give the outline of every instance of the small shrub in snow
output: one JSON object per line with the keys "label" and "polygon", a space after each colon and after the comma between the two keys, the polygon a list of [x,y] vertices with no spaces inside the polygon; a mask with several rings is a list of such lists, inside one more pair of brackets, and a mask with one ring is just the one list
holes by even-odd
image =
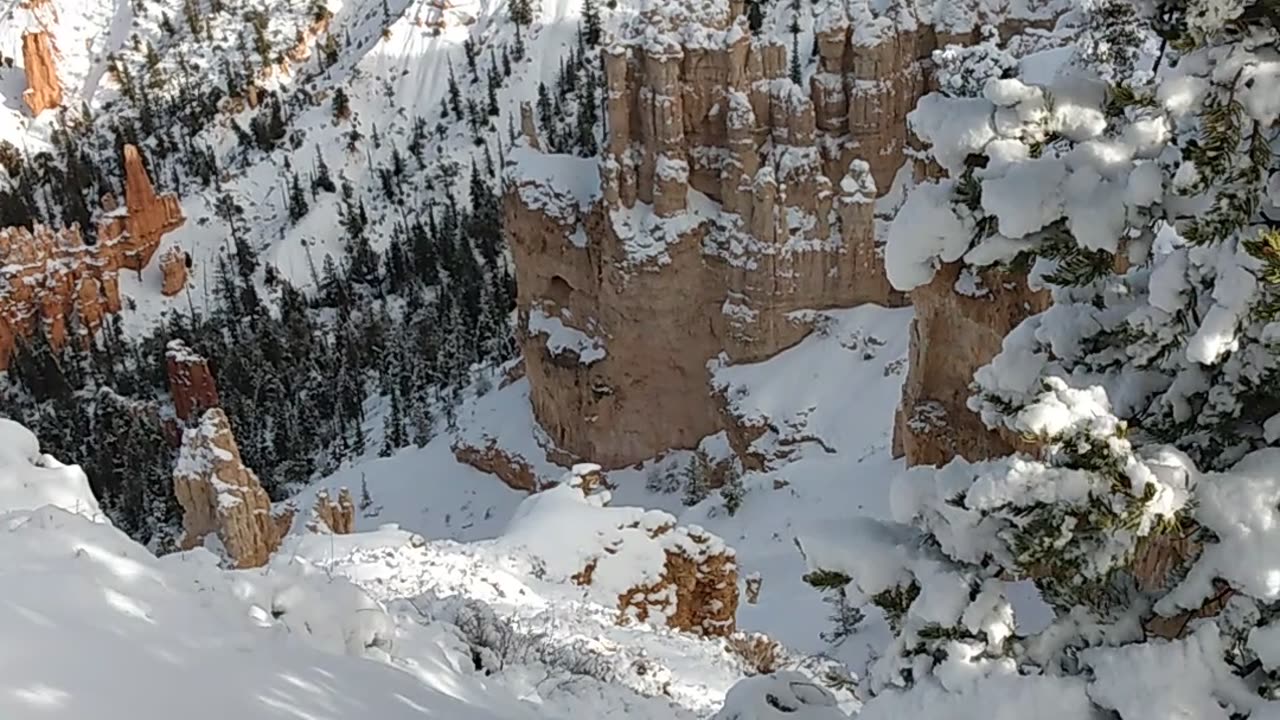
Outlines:
{"label": "small shrub in snow", "polygon": [[711,493],[711,469],[709,461],[702,453],[697,451],[686,466],[683,475],[684,492],[683,505],[691,507],[706,499]]}
{"label": "small shrub in snow", "polygon": [[767,636],[759,633],[746,633],[738,632],[726,639],[727,648],[743,662],[747,674],[752,675],[768,674],[777,671],[785,659],[786,652],[781,645]]}
{"label": "small shrub in snow", "polygon": [[669,494],[674,493],[681,489],[683,476],[670,466],[662,468],[656,466],[649,469],[646,478],[646,489],[650,492],[654,493]]}
{"label": "small shrub in snow", "polygon": [[439,605],[442,619],[453,624],[472,650],[472,658],[476,669],[488,673],[498,673],[512,666],[539,663],[571,674],[588,676],[604,682],[615,680],[615,670],[604,656],[588,647],[585,640],[557,644],[545,634],[523,632],[516,629],[510,621],[497,615],[489,605],[474,599],[450,598]]}
{"label": "small shrub in snow", "polygon": [[724,503],[724,507],[730,516],[734,516],[741,507],[747,492],[743,480],[742,474],[735,463],[731,463],[727,471],[723,484],[720,489],[720,495]]}

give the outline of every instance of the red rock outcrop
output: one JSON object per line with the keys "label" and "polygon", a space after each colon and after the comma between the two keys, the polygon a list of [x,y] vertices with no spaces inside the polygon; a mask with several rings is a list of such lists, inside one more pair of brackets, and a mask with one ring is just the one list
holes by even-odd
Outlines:
{"label": "red rock outcrop", "polygon": [[270,500],[253,471],[244,465],[226,416],[221,409],[214,408],[205,412],[197,426],[185,430],[174,476],[175,494],[183,510],[183,536],[180,545],[184,551],[203,545],[211,535],[216,535],[229,561],[238,569],[264,566],[291,524],[293,514],[273,515]]}
{"label": "red rock outcrop", "polygon": [[63,103],[62,85],[57,73],[54,49],[48,33],[42,30],[23,33],[23,59],[28,88],[23,92],[23,98],[33,116],[37,116],[45,110],[58,107]]}
{"label": "red rock outcrop", "polygon": [[485,444],[477,446],[461,440],[455,441],[451,448],[456,459],[479,470],[496,476],[511,488],[520,491],[532,493],[542,489],[543,485],[532,465],[520,454],[507,451],[498,446],[495,440],[489,439]]}
{"label": "red rock outcrop", "polygon": [[[611,497],[611,488],[599,465],[583,463],[575,465],[558,484],[547,491],[547,504],[555,507],[568,493],[583,506],[595,506],[590,512],[616,515],[618,519],[607,522],[615,532],[594,526],[594,518],[581,518],[585,534],[577,551],[584,551],[593,543],[602,543],[597,552],[589,552],[587,564],[569,578],[572,582],[604,592],[617,592],[618,622],[652,622],[661,617],[667,627],[709,636],[724,637],[736,632],[736,613],[739,602],[738,571],[735,551],[720,538],[696,526],[679,526],[673,516],[659,511],[606,507]],[[660,552],[663,559],[660,573],[654,565],[647,576],[659,575],[657,580],[628,587],[628,576],[646,574],[644,566],[653,562]]]}
{"label": "red rock outcrop", "polygon": [[[651,622],[661,616],[667,627],[708,636],[723,637],[736,633],[736,613],[739,602],[738,571],[734,552],[717,537],[697,527],[679,527],[673,523],[647,529],[648,541],[660,543],[665,558],[661,575],[655,582],[631,587],[618,595],[619,624],[632,621]],[[590,586],[595,582],[600,560],[592,560],[571,579],[579,585]],[[612,554],[626,553],[628,549],[615,545],[606,550]],[[622,529],[638,529],[639,524],[626,526]]]}
{"label": "red rock outcrop", "polygon": [[190,255],[176,247],[172,247],[160,256],[160,267],[162,274],[162,293],[166,296],[174,296],[186,288],[189,272]]}
{"label": "red rock outcrop", "polygon": [[189,422],[203,415],[207,410],[218,407],[220,404],[215,382],[206,359],[189,348],[183,341],[176,339],[170,341],[166,349],[166,366],[168,383],[176,414],[184,422]]}
{"label": "red rock outcrop", "polygon": [[104,198],[104,207],[111,207],[98,228],[98,242],[87,246],[78,226],[54,229],[39,225],[29,230],[25,228],[0,228],[0,371],[6,370],[19,343],[27,341],[37,330],[44,333],[53,347],[60,350],[73,334],[87,340],[101,325],[105,316],[122,310],[118,279],[120,268],[142,271],[158,248],[163,235],[184,222],[175,195],[156,196],[139,154],[134,146],[126,146],[124,155],[126,207],[115,207],[114,197]]}
{"label": "red rock outcrop", "polygon": [[[627,466],[673,448],[690,448],[726,426],[711,392],[708,362],[722,354],[731,362],[751,362],[772,356],[800,341],[812,329],[800,310],[847,307],[866,302],[896,305],[906,302],[884,278],[874,205],[905,165],[908,177],[922,173],[908,154],[905,117],[932,83],[931,50],[971,36],[939,32],[912,17],[911,30],[866,37],[852,17],[822,17],[818,43],[819,71],[805,89],[787,79],[788,48],[750,37],[740,3],[723,0],[677,10],[655,3],[636,17],[604,52],[606,143],[597,162],[542,154],[529,111],[521,112],[526,139],[510,155],[504,222],[516,267],[519,315],[517,334],[524,355],[535,417],[560,449],[611,468]],[[1026,23],[1006,22],[1009,33]],[[594,172],[600,184],[585,181]]]}

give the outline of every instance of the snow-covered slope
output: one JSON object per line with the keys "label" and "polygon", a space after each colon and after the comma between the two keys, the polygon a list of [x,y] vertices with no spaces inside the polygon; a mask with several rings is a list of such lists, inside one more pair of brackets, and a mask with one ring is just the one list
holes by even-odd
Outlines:
{"label": "snow-covered slope", "polygon": [[[856,671],[889,637],[874,608],[856,635],[835,646],[820,636],[833,627],[824,598],[801,580],[807,568],[795,539],[818,526],[840,526],[852,515],[887,517],[889,482],[902,465],[891,457],[891,427],[905,369],[911,310],[864,307],[824,312],[823,330],[776,357],[757,364],[719,367],[714,374],[737,414],[772,428],[758,440],[756,450],[775,459],[767,471],[748,473],[743,479],[747,494],[740,509],[731,517],[717,493],[692,508],[683,506],[681,492],[655,492],[647,486],[652,475],[683,470],[693,453],[678,451],[635,468],[609,472],[614,505],[656,508],[675,514],[682,524],[697,524],[722,537],[735,549],[743,578],[758,573],[764,586],[758,604],[741,603],[737,617],[741,630],[765,633],[801,657],[831,653]],[[652,657],[691,656],[707,667],[698,680],[675,679],[675,688],[690,682],[703,685],[694,707],[708,707],[724,698],[726,671],[714,669],[718,653],[695,652],[679,635],[613,627],[614,609],[587,602],[584,590],[537,580],[530,553],[511,549],[503,534],[525,495],[456,460],[448,447],[459,437],[479,445],[492,438],[497,445],[528,460],[544,480],[557,480],[564,470],[546,461],[547,440],[532,418],[525,380],[468,400],[460,411],[458,432],[440,436],[424,448],[407,448],[388,458],[370,457],[347,466],[295,498],[300,507],[308,507],[317,490],[366,485],[372,505],[357,516],[357,530],[377,530],[382,523],[394,523],[429,540],[425,556],[335,545],[335,566],[379,597],[409,596],[427,592],[480,598],[533,631],[564,638],[600,638],[622,657],[641,648]],[[729,453],[723,434],[706,439],[702,447],[712,458]],[[378,566],[383,555],[387,566],[367,577],[359,567]],[[492,540],[466,546],[436,540]]]}
{"label": "snow-covered slope", "polygon": [[76,514],[96,505],[79,468],[61,468],[35,453],[35,438],[19,426],[6,422],[0,435],[0,623],[1,716],[7,718],[162,718],[311,718],[333,720],[358,716],[389,718],[521,718],[537,716],[512,696],[474,674],[465,644],[442,625],[423,625],[390,615],[354,585],[308,569],[304,563],[283,563],[267,572],[230,572],[219,569],[213,556],[202,550],[158,559],[101,518]]}

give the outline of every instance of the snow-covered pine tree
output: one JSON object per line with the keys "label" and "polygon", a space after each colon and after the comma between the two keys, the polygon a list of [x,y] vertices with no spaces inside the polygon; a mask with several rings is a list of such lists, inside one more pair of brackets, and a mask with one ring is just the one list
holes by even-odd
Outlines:
{"label": "snow-covered pine tree", "polygon": [[[1094,3],[1085,53],[1047,86],[992,76],[974,97],[927,96],[910,120],[947,176],[912,189],[887,238],[886,265],[892,282],[903,290],[929,283],[941,262],[1024,271],[1053,295],[1051,308],[1026,320],[1005,339],[1002,353],[976,374],[971,406],[991,428],[1023,437],[1034,452],[980,462],[957,459],[941,469],[916,467],[894,481],[893,524],[858,520],[845,538],[809,537],[801,543],[812,566],[850,581],[849,588],[881,607],[896,637],[871,668],[863,717],[956,717],[996,702],[1002,713],[1070,718],[1269,717],[1280,709],[1280,448],[1280,230],[1280,182],[1275,155],[1280,104],[1278,4],[1269,0],[1144,0],[1117,14],[1113,3]],[[1020,625],[1014,604],[1044,619]],[[1013,588],[1018,579],[1035,585],[1037,600]]]}

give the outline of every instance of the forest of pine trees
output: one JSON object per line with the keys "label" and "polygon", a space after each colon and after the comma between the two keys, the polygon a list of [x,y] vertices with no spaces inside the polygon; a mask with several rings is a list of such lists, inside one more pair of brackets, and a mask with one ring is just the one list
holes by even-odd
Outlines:
{"label": "forest of pine trees", "polygon": [[[239,145],[216,153],[201,136],[228,99],[245,97],[256,68],[277,58],[261,17],[253,17],[238,50],[221,59],[222,82],[210,83],[185,64],[161,65],[157,50],[141,40],[110,60],[110,71],[120,85],[125,107],[99,118],[64,110],[53,151],[26,158],[13,146],[0,143],[0,166],[11,182],[0,184],[0,226],[79,223],[93,243],[93,211],[107,191],[120,197],[119,159],[124,143],[141,145],[156,185],[185,196],[199,191],[214,199],[214,214],[225,229],[227,252],[202,269],[206,294],[143,336],[125,335],[118,318],[110,317],[91,348],[70,345],[56,354],[40,334],[21,346],[0,392],[1,411],[33,429],[54,456],[84,465],[104,508],[122,529],[157,548],[172,542],[180,517],[172,492],[172,428],[166,428],[164,348],[177,337],[208,358],[246,462],[277,501],[347,459],[425,442],[454,423],[464,389],[479,370],[514,357],[510,323],[516,293],[503,242],[499,203],[503,139],[496,129],[497,93],[524,54],[523,42],[482,54],[471,48],[453,79],[443,122],[433,127],[424,117],[409,118],[407,139],[354,117],[347,93],[340,88],[326,99],[351,151],[371,158],[367,148],[391,147],[360,186],[330,169],[319,147],[308,164],[303,135],[292,126],[299,113],[318,102],[307,92],[258,91],[257,108],[230,121]],[[297,225],[327,198],[339,208],[339,253],[308,254],[312,290],[305,293],[259,257],[261,239],[245,210],[222,186],[223,177],[273,156],[285,158],[279,182],[287,222]],[[598,72],[582,40],[556,86],[556,103],[570,106],[587,86],[597,99]],[[456,121],[469,129],[475,145],[470,166],[430,158],[432,149]],[[595,150],[595,133],[568,128],[557,118],[555,134],[571,147]],[[208,25],[190,5],[168,32],[202,36]],[[380,424],[367,416],[371,397],[381,397],[381,442],[374,446],[366,430]],[[339,48],[321,46],[321,71],[334,63]],[[593,126],[600,114],[594,98],[582,110]],[[349,42],[329,36],[326,44]]]}

